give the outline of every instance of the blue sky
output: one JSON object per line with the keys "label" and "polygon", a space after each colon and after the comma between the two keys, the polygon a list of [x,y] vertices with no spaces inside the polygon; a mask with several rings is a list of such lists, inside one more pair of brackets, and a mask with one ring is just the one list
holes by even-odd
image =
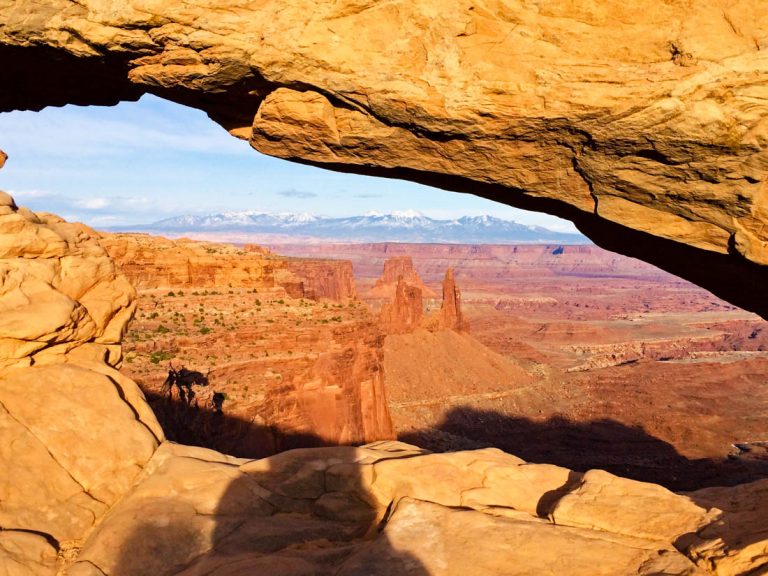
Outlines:
{"label": "blue sky", "polygon": [[574,231],[572,223],[542,214],[519,210],[467,194],[451,193],[404,181],[343,174],[284,161],[259,154],[246,143],[233,138],[201,112],[146,95],[138,102],[125,102],[113,107],[79,107],[47,108],[40,112],[16,112],[0,114],[0,146],[10,157],[0,174],[0,188],[12,194],[18,203],[36,210],[56,213],[69,220],[80,220],[95,227],[147,223],[179,214],[245,210],[272,212],[307,212],[318,215],[335,216],[359,215],[371,211],[383,212],[416,210],[436,219],[485,214],[564,231]]}

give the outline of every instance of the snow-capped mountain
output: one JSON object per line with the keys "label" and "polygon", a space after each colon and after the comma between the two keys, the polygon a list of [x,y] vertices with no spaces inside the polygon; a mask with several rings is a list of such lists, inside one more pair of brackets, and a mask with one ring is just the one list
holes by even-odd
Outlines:
{"label": "snow-capped mountain", "polygon": [[525,225],[487,215],[479,216],[466,216],[451,220],[433,219],[418,212],[410,211],[388,213],[370,212],[360,216],[342,217],[324,217],[307,214],[281,213],[273,214],[253,211],[227,212],[199,216],[185,215],[166,219],[144,226],[121,227],[122,231],[138,231],[165,234],[235,233],[290,236],[327,240],[351,242],[371,242],[390,241],[432,243],[545,243],[584,244],[590,242],[580,234],[553,231],[542,227]]}

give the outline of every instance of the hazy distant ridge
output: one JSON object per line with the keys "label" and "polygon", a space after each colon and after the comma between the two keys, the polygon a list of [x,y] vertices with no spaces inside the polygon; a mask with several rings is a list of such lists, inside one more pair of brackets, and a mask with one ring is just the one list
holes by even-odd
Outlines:
{"label": "hazy distant ridge", "polygon": [[558,232],[537,226],[530,226],[490,216],[466,216],[451,220],[434,219],[413,211],[384,214],[374,213],[358,216],[335,218],[290,213],[276,214],[248,211],[201,215],[185,215],[161,220],[148,225],[121,227],[120,230],[142,231],[160,233],[239,232],[258,234],[275,234],[300,236],[339,241],[364,242],[391,241],[449,243],[542,243],[587,244],[590,240],[579,234]]}

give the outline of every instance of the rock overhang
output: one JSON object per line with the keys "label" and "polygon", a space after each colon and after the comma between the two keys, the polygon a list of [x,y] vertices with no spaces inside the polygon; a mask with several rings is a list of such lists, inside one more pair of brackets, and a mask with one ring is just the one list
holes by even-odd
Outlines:
{"label": "rock overhang", "polygon": [[768,261],[768,151],[768,50],[768,18],[757,0],[741,0],[724,9],[714,0],[660,3],[652,10],[619,2],[498,2],[370,1],[266,3],[256,8],[231,0],[218,0],[203,7],[177,1],[135,0],[117,5],[106,0],[33,2],[24,0],[0,8],[0,54],[4,54],[6,89],[0,96],[0,110],[33,109],[66,103],[109,104],[150,93],[206,111],[210,117],[263,153],[338,170],[407,179],[451,190],[472,193],[517,207],[542,211],[570,219],[598,245],[648,261],[688,279],[745,308],[768,315],[763,295]]}

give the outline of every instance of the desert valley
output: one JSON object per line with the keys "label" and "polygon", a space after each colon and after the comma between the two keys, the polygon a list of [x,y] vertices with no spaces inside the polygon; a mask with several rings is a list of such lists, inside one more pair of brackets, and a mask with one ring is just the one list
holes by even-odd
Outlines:
{"label": "desert valley", "polygon": [[[682,490],[741,483],[768,475],[768,459],[764,448],[768,393],[762,379],[768,364],[768,326],[762,319],[654,267],[587,245],[318,244],[280,245],[268,249],[127,234],[107,235],[101,241],[139,292],[137,315],[126,338],[124,373],[140,383],[171,439],[214,448],[241,457],[261,457],[289,448],[366,442],[397,438],[437,452],[493,446],[535,462],[550,462],[578,470],[597,468]],[[163,386],[170,365],[190,367],[210,375],[210,387],[196,387],[195,409]],[[226,394],[222,415],[212,415],[213,390]],[[452,320],[443,319],[445,309],[454,309]],[[448,269],[452,274],[451,285],[444,285]]]}

